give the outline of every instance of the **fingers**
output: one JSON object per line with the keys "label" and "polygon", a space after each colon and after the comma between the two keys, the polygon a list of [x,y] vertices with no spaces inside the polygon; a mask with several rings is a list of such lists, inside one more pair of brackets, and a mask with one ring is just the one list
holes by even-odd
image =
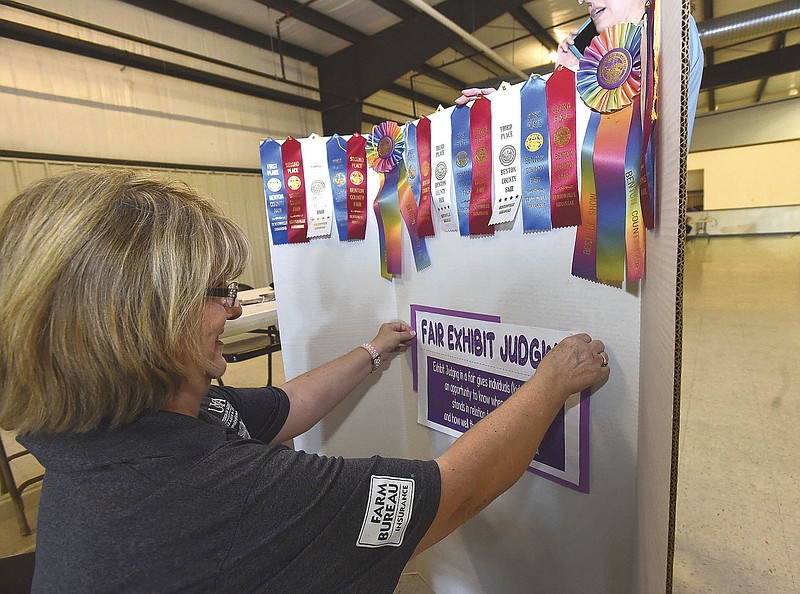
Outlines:
{"label": "fingers", "polygon": [[488,88],[470,88],[462,90],[462,95],[454,101],[458,105],[464,105],[473,100],[481,96],[489,95],[495,91],[495,89],[490,87]]}

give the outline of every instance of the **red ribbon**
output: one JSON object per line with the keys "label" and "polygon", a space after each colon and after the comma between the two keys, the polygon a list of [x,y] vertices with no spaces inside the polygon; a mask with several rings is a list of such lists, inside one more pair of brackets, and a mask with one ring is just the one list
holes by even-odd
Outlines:
{"label": "red ribbon", "polygon": [[489,100],[482,96],[475,100],[470,110],[470,145],[472,160],[472,182],[469,209],[469,227],[471,235],[494,235],[494,228],[488,224],[491,216],[492,206],[492,152],[491,129],[491,105]]}
{"label": "red ribbon", "polygon": [[348,223],[348,240],[363,240],[365,236],[367,216],[367,201],[366,162],[366,138],[358,133],[354,133],[347,142],[347,201]]}
{"label": "red ribbon", "polygon": [[435,233],[432,219],[431,196],[431,165],[432,161],[431,148],[431,124],[429,119],[424,116],[419,121],[416,128],[417,150],[420,169],[420,197],[417,221],[417,231],[420,237],[433,236]]}
{"label": "red ribbon", "polygon": [[288,136],[281,147],[288,213],[288,243],[298,243],[308,241],[307,234],[307,220],[303,165],[302,161],[301,146],[298,140]]}
{"label": "red ribbon", "polygon": [[577,171],[575,92],[575,73],[569,69],[559,65],[546,83],[546,94],[551,155],[551,204],[552,228],[558,228],[579,225],[581,221]]}

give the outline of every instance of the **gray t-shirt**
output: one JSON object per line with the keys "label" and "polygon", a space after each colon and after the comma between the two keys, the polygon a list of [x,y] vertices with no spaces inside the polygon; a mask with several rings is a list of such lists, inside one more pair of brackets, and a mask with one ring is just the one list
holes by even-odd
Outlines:
{"label": "gray t-shirt", "polygon": [[[247,393],[237,390],[214,390],[210,398],[223,398],[236,409],[239,419],[220,423],[218,412],[224,403],[198,418],[162,411],[145,413],[134,422],[112,430],[98,430],[85,435],[27,436],[19,438],[46,467],[37,528],[37,553],[33,592],[171,592],[392,592],[403,568],[433,520],[439,505],[440,479],[437,463],[383,458],[351,459],[313,455],[266,443],[275,438],[288,415],[288,400],[282,390],[266,388]],[[239,437],[241,421],[247,431],[256,440]]]}

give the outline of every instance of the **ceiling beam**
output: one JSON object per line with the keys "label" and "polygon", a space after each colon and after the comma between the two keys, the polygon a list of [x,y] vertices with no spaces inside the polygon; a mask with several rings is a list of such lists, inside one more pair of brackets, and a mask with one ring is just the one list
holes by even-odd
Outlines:
{"label": "ceiling beam", "polygon": [[[424,13],[418,12],[401,22],[325,58],[319,65],[319,81],[322,91],[322,101],[326,108],[323,112],[323,127],[325,135],[335,132],[343,133],[357,129],[361,120],[360,101],[387,86],[408,72],[414,70],[425,72],[427,60],[460,40],[457,35]],[[465,2],[461,0],[446,0],[436,5],[438,11],[467,31],[473,32],[512,9],[523,5],[525,0],[494,0],[490,2]],[[449,86],[458,91],[464,88],[463,82],[453,80]],[[349,95],[353,98],[344,105],[337,95]],[[384,4],[391,6],[383,0],[379,0]]]}
{"label": "ceiling beam", "polygon": [[487,71],[489,76],[500,76],[504,74],[505,70],[501,68],[493,61],[465,42],[461,41],[456,41],[451,47],[459,54],[477,66]]}
{"label": "ceiling beam", "polygon": [[521,6],[508,11],[513,18],[521,25],[543,45],[550,51],[557,51],[558,43],[542,25]]}
{"label": "ceiling beam", "polygon": [[368,36],[339,21],[294,0],[254,0],[258,3],[266,7],[282,12],[287,16],[298,20],[351,43],[358,43]]}
{"label": "ceiling beam", "polygon": [[716,64],[704,70],[701,85],[701,90],[720,87],[754,81],[761,78],[794,72],[800,70],[800,45],[796,44],[791,46],[738,59]]}
{"label": "ceiling beam", "polygon": [[143,70],[268,100],[304,108],[317,110],[321,109],[320,101],[303,97],[268,87],[254,84],[224,76],[135,53],[36,28],[0,18],[0,37],[11,39],[35,45]]}
{"label": "ceiling beam", "polygon": [[395,83],[393,83],[385,87],[384,91],[388,92],[393,94],[415,102],[419,102],[432,107],[435,108],[443,102],[440,100],[419,92]]}
{"label": "ceiling beam", "polygon": [[264,33],[228,21],[171,0],[121,0],[126,3],[195,27],[201,28],[272,52],[281,53],[287,57],[300,60],[317,66],[322,59],[321,55],[292,44],[283,42]]}
{"label": "ceiling beam", "polygon": [[[770,50],[775,51],[785,47],[786,35],[785,31],[776,36]],[[761,101],[764,92],[769,79],[769,77],[765,77],[760,80],[758,88],[757,87],[755,102],[757,103]]]}
{"label": "ceiling beam", "polygon": [[[703,0],[703,16],[706,21],[713,19],[714,13],[714,0]],[[705,62],[704,69],[714,65],[714,47],[708,47],[705,51]],[[716,98],[714,88],[710,88],[708,91],[708,110],[712,112],[716,111]]]}

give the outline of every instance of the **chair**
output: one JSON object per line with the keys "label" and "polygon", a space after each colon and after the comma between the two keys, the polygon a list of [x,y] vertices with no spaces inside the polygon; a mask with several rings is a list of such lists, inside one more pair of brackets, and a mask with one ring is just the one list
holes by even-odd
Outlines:
{"label": "chair", "polygon": [[[276,352],[281,350],[280,334],[276,325],[272,325],[264,329],[258,329],[245,333],[241,339],[226,344],[223,348],[223,356],[227,363],[233,363],[240,362],[266,355],[268,359],[268,366],[267,387],[272,385],[273,366],[272,355]],[[251,290],[253,287],[239,282],[239,290]],[[219,385],[224,385],[222,378],[217,378]]]}
{"label": "chair", "polygon": [[[266,385],[272,386],[273,363],[272,358],[273,353],[281,350],[280,336],[277,326],[273,325],[265,329],[258,329],[244,334],[245,338],[226,344],[223,348],[223,357],[229,364],[244,361],[266,355],[268,359],[268,373]],[[222,379],[218,378],[219,385],[224,385]]]}
{"label": "chair", "polygon": [[24,510],[24,504],[21,495],[24,489],[43,479],[43,474],[26,480],[17,486],[11,470],[10,462],[22,456],[30,454],[26,449],[8,456],[0,438],[0,496],[9,492],[16,514],[21,536],[29,536],[31,532]]}

